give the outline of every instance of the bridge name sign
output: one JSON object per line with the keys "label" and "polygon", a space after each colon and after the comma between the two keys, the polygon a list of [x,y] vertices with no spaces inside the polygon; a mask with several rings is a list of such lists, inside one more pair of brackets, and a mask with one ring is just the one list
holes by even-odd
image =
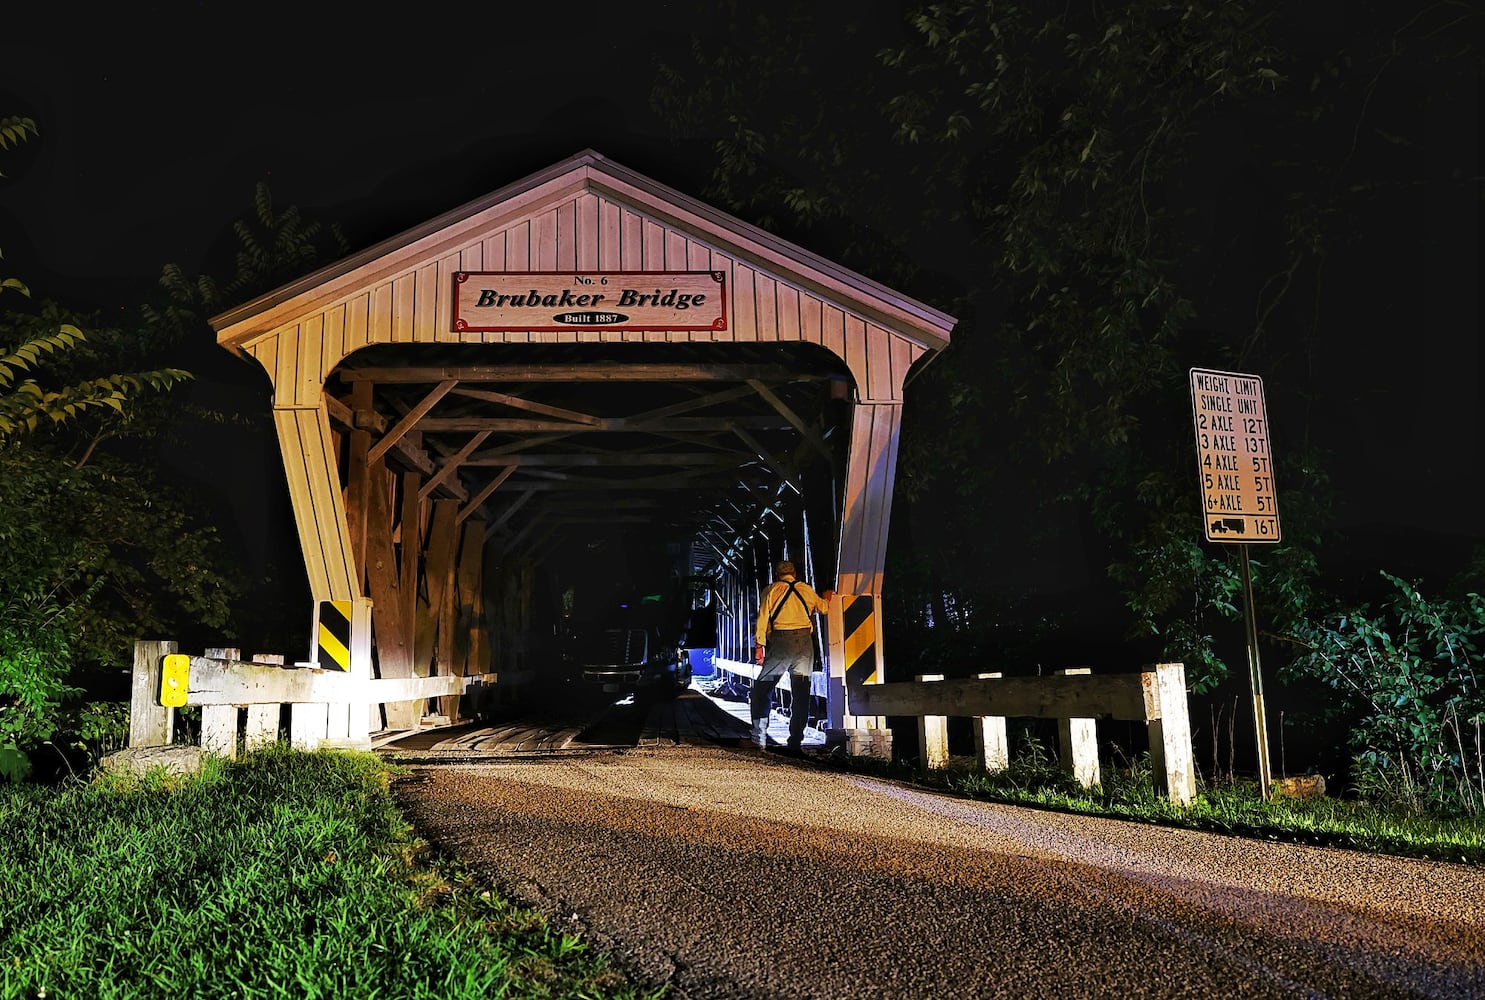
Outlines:
{"label": "bridge name sign", "polygon": [[1281,538],[1262,380],[1255,375],[1193,368],[1189,372],[1206,541],[1225,543],[1277,543]]}
{"label": "bridge name sign", "polygon": [[714,331],[727,329],[725,271],[491,272],[458,271],[454,272],[453,328],[456,332],[545,331],[586,329],[672,331]]}

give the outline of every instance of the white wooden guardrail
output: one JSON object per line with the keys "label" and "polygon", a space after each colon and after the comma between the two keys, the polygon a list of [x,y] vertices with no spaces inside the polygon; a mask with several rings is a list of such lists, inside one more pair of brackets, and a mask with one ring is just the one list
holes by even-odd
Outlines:
{"label": "white wooden guardrail", "polygon": [[140,641],[135,644],[131,697],[129,747],[164,746],[172,742],[174,708],[190,706],[201,707],[201,746],[206,752],[235,757],[239,741],[249,750],[278,740],[283,707],[288,706],[290,743],[300,749],[330,748],[370,749],[369,713],[375,705],[474,693],[497,682],[496,674],[374,679],[359,677],[338,669],[322,669],[312,663],[283,664],[283,656],[260,654],[245,662],[237,649],[209,649],[204,657],[177,654],[175,641]]}
{"label": "white wooden guardrail", "polygon": [[968,717],[975,720],[975,737],[981,763],[989,771],[1007,768],[1006,718],[1058,719],[1063,761],[1084,787],[1100,783],[1095,721],[1099,718],[1146,722],[1155,787],[1177,804],[1189,804],[1195,797],[1195,774],[1183,663],[1161,663],[1132,674],[1093,674],[1086,668],[1068,669],[1049,676],[1005,677],[999,674],[980,674],[970,679],[943,680],[941,675],[920,675],[915,682],[893,682],[848,686],[848,711],[857,716],[918,716],[922,765],[926,770],[947,766],[947,717]]}

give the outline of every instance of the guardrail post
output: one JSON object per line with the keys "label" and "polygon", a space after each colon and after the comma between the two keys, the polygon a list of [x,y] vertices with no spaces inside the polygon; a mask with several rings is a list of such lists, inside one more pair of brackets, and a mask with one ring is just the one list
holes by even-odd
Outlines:
{"label": "guardrail post", "polygon": [[1160,718],[1147,721],[1153,781],[1157,791],[1164,791],[1175,804],[1187,805],[1196,797],[1194,759],[1183,663],[1162,663],[1154,665],[1154,702]]}
{"label": "guardrail post", "polygon": [[[227,705],[206,705],[201,708],[201,727],[200,744],[203,751],[228,758],[235,758],[237,752],[239,715],[237,706]],[[208,647],[203,650],[203,656],[212,659],[230,661],[241,661],[241,649],[237,647]]]}
{"label": "guardrail post", "polygon": [[[243,742],[245,750],[250,751],[272,745],[278,740],[281,706],[277,704],[254,704],[247,707]],[[252,654],[251,663],[284,666],[284,656],[280,654],[260,654]]]}
{"label": "guardrail post", "polygon": [[[924,772],[945,769],[948,765],[947,716],[918,716],[918,727],[921,768]],[[944,674],[925,674],[914,677],[919,682],[944,681]]]}
{"label": "guardrail post", "polygon": [[249,752],[271,745],[277,741],[280,712],[280,706],[276,704],[255,705],[247,706],[244,734],[244,749]]}
{"label": "guardrail post", "polygon": [[163,656],[177,652],[177,643],[173,641],[142,641],[135,642],[131,689],[128,747],[169,746],[172,741],[174,709],[159,703]]}
{"label": "guardrail post", "polygon": [[238,729],[238,708],[234,705],[202,705],[201,710],[201,730],[200,745],[205,752],[232,759],[236,757]]}
{"label": "guardrail post", "polygon": [[294,748],[304,750],[318,750],[327,736],[329,715],[329,704],[322,703],[295,703],[291,704],[290,731],[290,741]]}
{"label": "guardrail post", "polygon": [[[1060,745],[1063,765],[1071,772],[1080,785],[1087,787],[1101,783],[1101,775],[1097,748],[1096,721],[1089,718],[1065,718],[1058,720]],[[1059,669],[1059,675],[1083,675],[1091,673],[1090,667]]]}
{"label": "guardrail post", "polygon": [[[981,766],[987,772],[1001,771],[1009,768],[1009,750],[1007,732],[1007,721],[1005,717],[986,716],[975,719],[974,736],[977,756]],[[997,679],[1003,676],[1001,672],[977,673],[975,678],[983,680]]]}

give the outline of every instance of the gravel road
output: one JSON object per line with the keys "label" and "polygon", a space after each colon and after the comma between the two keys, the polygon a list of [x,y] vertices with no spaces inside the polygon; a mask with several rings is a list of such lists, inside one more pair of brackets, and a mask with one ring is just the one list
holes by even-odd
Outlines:
{"label": "gravel road", "polygon": [[641,981],[669,984],[675,998],[1204,997],[1485,997],[1485,872],[1478,868],[1272,843],[962,800],[791,760],[717,746],[650,744],[625,751],[415,767],[393,790],[422,835],[518,898],[608,949]]}

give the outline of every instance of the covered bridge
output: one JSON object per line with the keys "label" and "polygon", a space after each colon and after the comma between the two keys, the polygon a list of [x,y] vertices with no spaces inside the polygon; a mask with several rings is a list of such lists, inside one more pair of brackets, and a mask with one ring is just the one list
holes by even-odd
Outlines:
{"label": "covered bridge", "polygon": [[220,345],[261,362],[272,382],[272,406],[319,631],[345,638],[343,665],[353,676],[385,680],[370,705],[331,705],[326,735],[360,745],[374,729],[414,727],[426,713],[456,719],[469,677],[498,684],[546,667],[565,618],[622,592],[640,562],[657,564],[687,608],[714,612],[718,661],[747,673],[758,597],[776,560],[791,557],[817,585],[836,589],[827,649],[829,722],[836,729],[873,725],[848,715],[843,683],[879,676],[883,649],[879,605],[906,380],[931,353],[946,347],[955,319],[606,159],[587,150],[212,319]]}

